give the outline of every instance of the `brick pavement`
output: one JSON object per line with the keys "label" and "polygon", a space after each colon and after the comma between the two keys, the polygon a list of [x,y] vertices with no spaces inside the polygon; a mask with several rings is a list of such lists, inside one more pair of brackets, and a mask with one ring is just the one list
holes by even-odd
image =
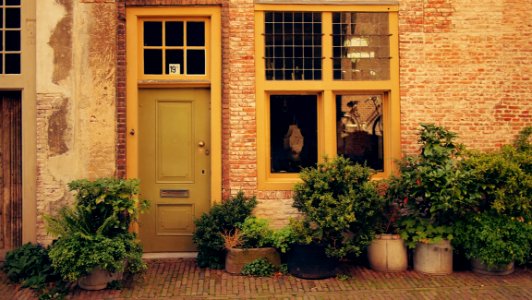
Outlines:
{"label": "brick pavement", "polygon": [[[108,290],[93,292],[83,291],[76,288],[67,299],[115,300],[128,299],[343,299],[480,299],[484,300],[495,299],[532,299],[532,270],[524,268],[517,269],[514,274],[502,277],[481,275],[466,271],[458,271],[446,276],[430,276],[411,271],[396,273],[381,273],[359,266],[346,266],[342,272],[350,276],[344,280],[337,278],[321,280],[304,280],[289,276],[282,276],[267,278],[256,278],[230,275],[221,270],[199,269],[193,259],[167,259],[165,260],[149,260],[149,270],[133,283],[128,285],[121,290]],[[16,285],[9,284],[3,273],[0,277],[0,299],[36,299],[28,289],[19,289]]]}

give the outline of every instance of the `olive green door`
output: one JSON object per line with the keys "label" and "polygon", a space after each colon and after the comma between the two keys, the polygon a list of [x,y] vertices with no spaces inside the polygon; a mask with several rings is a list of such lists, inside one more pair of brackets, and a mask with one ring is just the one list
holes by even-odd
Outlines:
{"label": "olive green door", "polygon": [[210,119],[210,94],[208,89],[144,89],[139,91],[139,177],[141,181],[141,197],[151,201],[151,206],[148,212],[140,217],[139,232],[145,252],[196,251],[191,236],[195,230],[193,220],[209,209],[210,201]]}

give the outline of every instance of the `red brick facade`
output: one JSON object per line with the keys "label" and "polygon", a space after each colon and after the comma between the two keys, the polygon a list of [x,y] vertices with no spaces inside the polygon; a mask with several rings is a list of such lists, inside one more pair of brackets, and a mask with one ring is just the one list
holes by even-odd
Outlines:
{"label": "red brick facade", "polygon": [[[411,153],[417,149],[417,132],[419,122],[433,122],[446,127],[458,133],[461,141],[471,148],[487,150],[511,142],[520,129],[532,123],[530,112],[532,105],[532,18],[532,2],[516,0],[461,1],[457,0],[401,0],[399,13],[401,121],[401,148],[404,153]],[[117,130],[117,176],[124,176],[126,167],[125,144],[126,131],[125,66],[125,9],[130,6],[183,5],[218,5],[222,7],[222,125],[222,181],[224,197],[239,190],[243,190],[265,201],[269,199],[291,199],[291,191],[257,191],[257,178],[255,83],[254,26],[254,0],[117,0],[118,9]]]}

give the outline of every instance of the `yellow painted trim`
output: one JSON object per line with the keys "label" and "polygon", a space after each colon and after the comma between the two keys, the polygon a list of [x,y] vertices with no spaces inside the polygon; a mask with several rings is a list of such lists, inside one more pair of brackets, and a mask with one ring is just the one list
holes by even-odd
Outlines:
{"label": "yellow painted trim", "polygon": [[[320,162],[324,156],[333,157],[337,156],[336,125],[336,105],[335,94],[352,94],[375,93],[383,95],[383,120],[385,132],[384,145],[384,171],[373,176],[374,180],[386,177],[395,169],[394,162],[400,158],[400,109],[399,76],[398,6],[368,5],[336,5],[332,6],[312,5],[280,5],[258,4],[255,7],[255,48],[256,66],[257,150],[258,186],[259,190],[292,190],[294,183],[300,182],[298,174],[271,174],[269,156],[269,104],[268,97],[272,94],[320,94],[318,104],[318,153]],[[322,16],[323,32],[322,49],[324,58],[322,67],[323,73],[322,80],[306,81],[270,81],[265,79],[264,44],[264,11],[318,11],[323,12]],[[390,79],[379,81],[351,81],[333,80],[332,75],[332,39],[328,38],[332,33],[332,13],[341,11],[374,12],[389,12],[389,31],[392,35],[390,39]]]}
{"label": "yellow painted trim", "polygon": [[[217,6],[181,7],[138,7],[126,9],[126,27],[127,63],[126,76],[127,120],[127,132],[134,130],[138,132],[138,88],[183,87],[203,87],[210,86],[211,104],[211,198],[212,203],[220,202],[222,198],[222,135],[221,125],[222,117],[221,80],[222,76],[221,63],[222,56],[221,49],[221,8]],[[200,76],[195,77],[190,80],[184,80],[184,78],[169,78],[165,75],[163,81],[161,77],[149,80],[151,78],[142,75],[137,65],[139,61],[138,51],[141,31],[138,26],[141,18],[208,18],[210,22],[210,29],[205,37],[210,47],[207,58],[206,63],[210,69],[209,75],[202,80],[198,80]],[[126,173],[128,178],[138,178],[138,136],[128,134],[126,143],[127,151],[127,166]],[[188,79],[194,76],[187,76]]]}
{"label": "yellow painted trim", "polygon": [[255,11],[306,11],[329,12],[341,12],[345,11],[368,12],[397,12],[400,8],[396,5],[341,5],[337,3],[329,5],[313,5],[303,3],[299,4],[288,4],[284,5],[276,4],[255,4]]}

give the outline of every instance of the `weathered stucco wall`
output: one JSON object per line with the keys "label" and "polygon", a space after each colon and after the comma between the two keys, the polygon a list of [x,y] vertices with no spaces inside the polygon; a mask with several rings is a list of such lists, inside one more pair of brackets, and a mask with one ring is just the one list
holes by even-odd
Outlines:
{"label": "weathered stucco wall", "polygon": [[37,4],[37,144],[37,241],[44,242],[48,240],[42,219],[42,215],[56,212],[59,208],[72,201],[72,197],[67,188],[67,183],[74,179],[113,176],[115,172],[115,153],[116,127],[115,116],[116,24],[116,4],[112,1],[52,0],[39,0]]}

